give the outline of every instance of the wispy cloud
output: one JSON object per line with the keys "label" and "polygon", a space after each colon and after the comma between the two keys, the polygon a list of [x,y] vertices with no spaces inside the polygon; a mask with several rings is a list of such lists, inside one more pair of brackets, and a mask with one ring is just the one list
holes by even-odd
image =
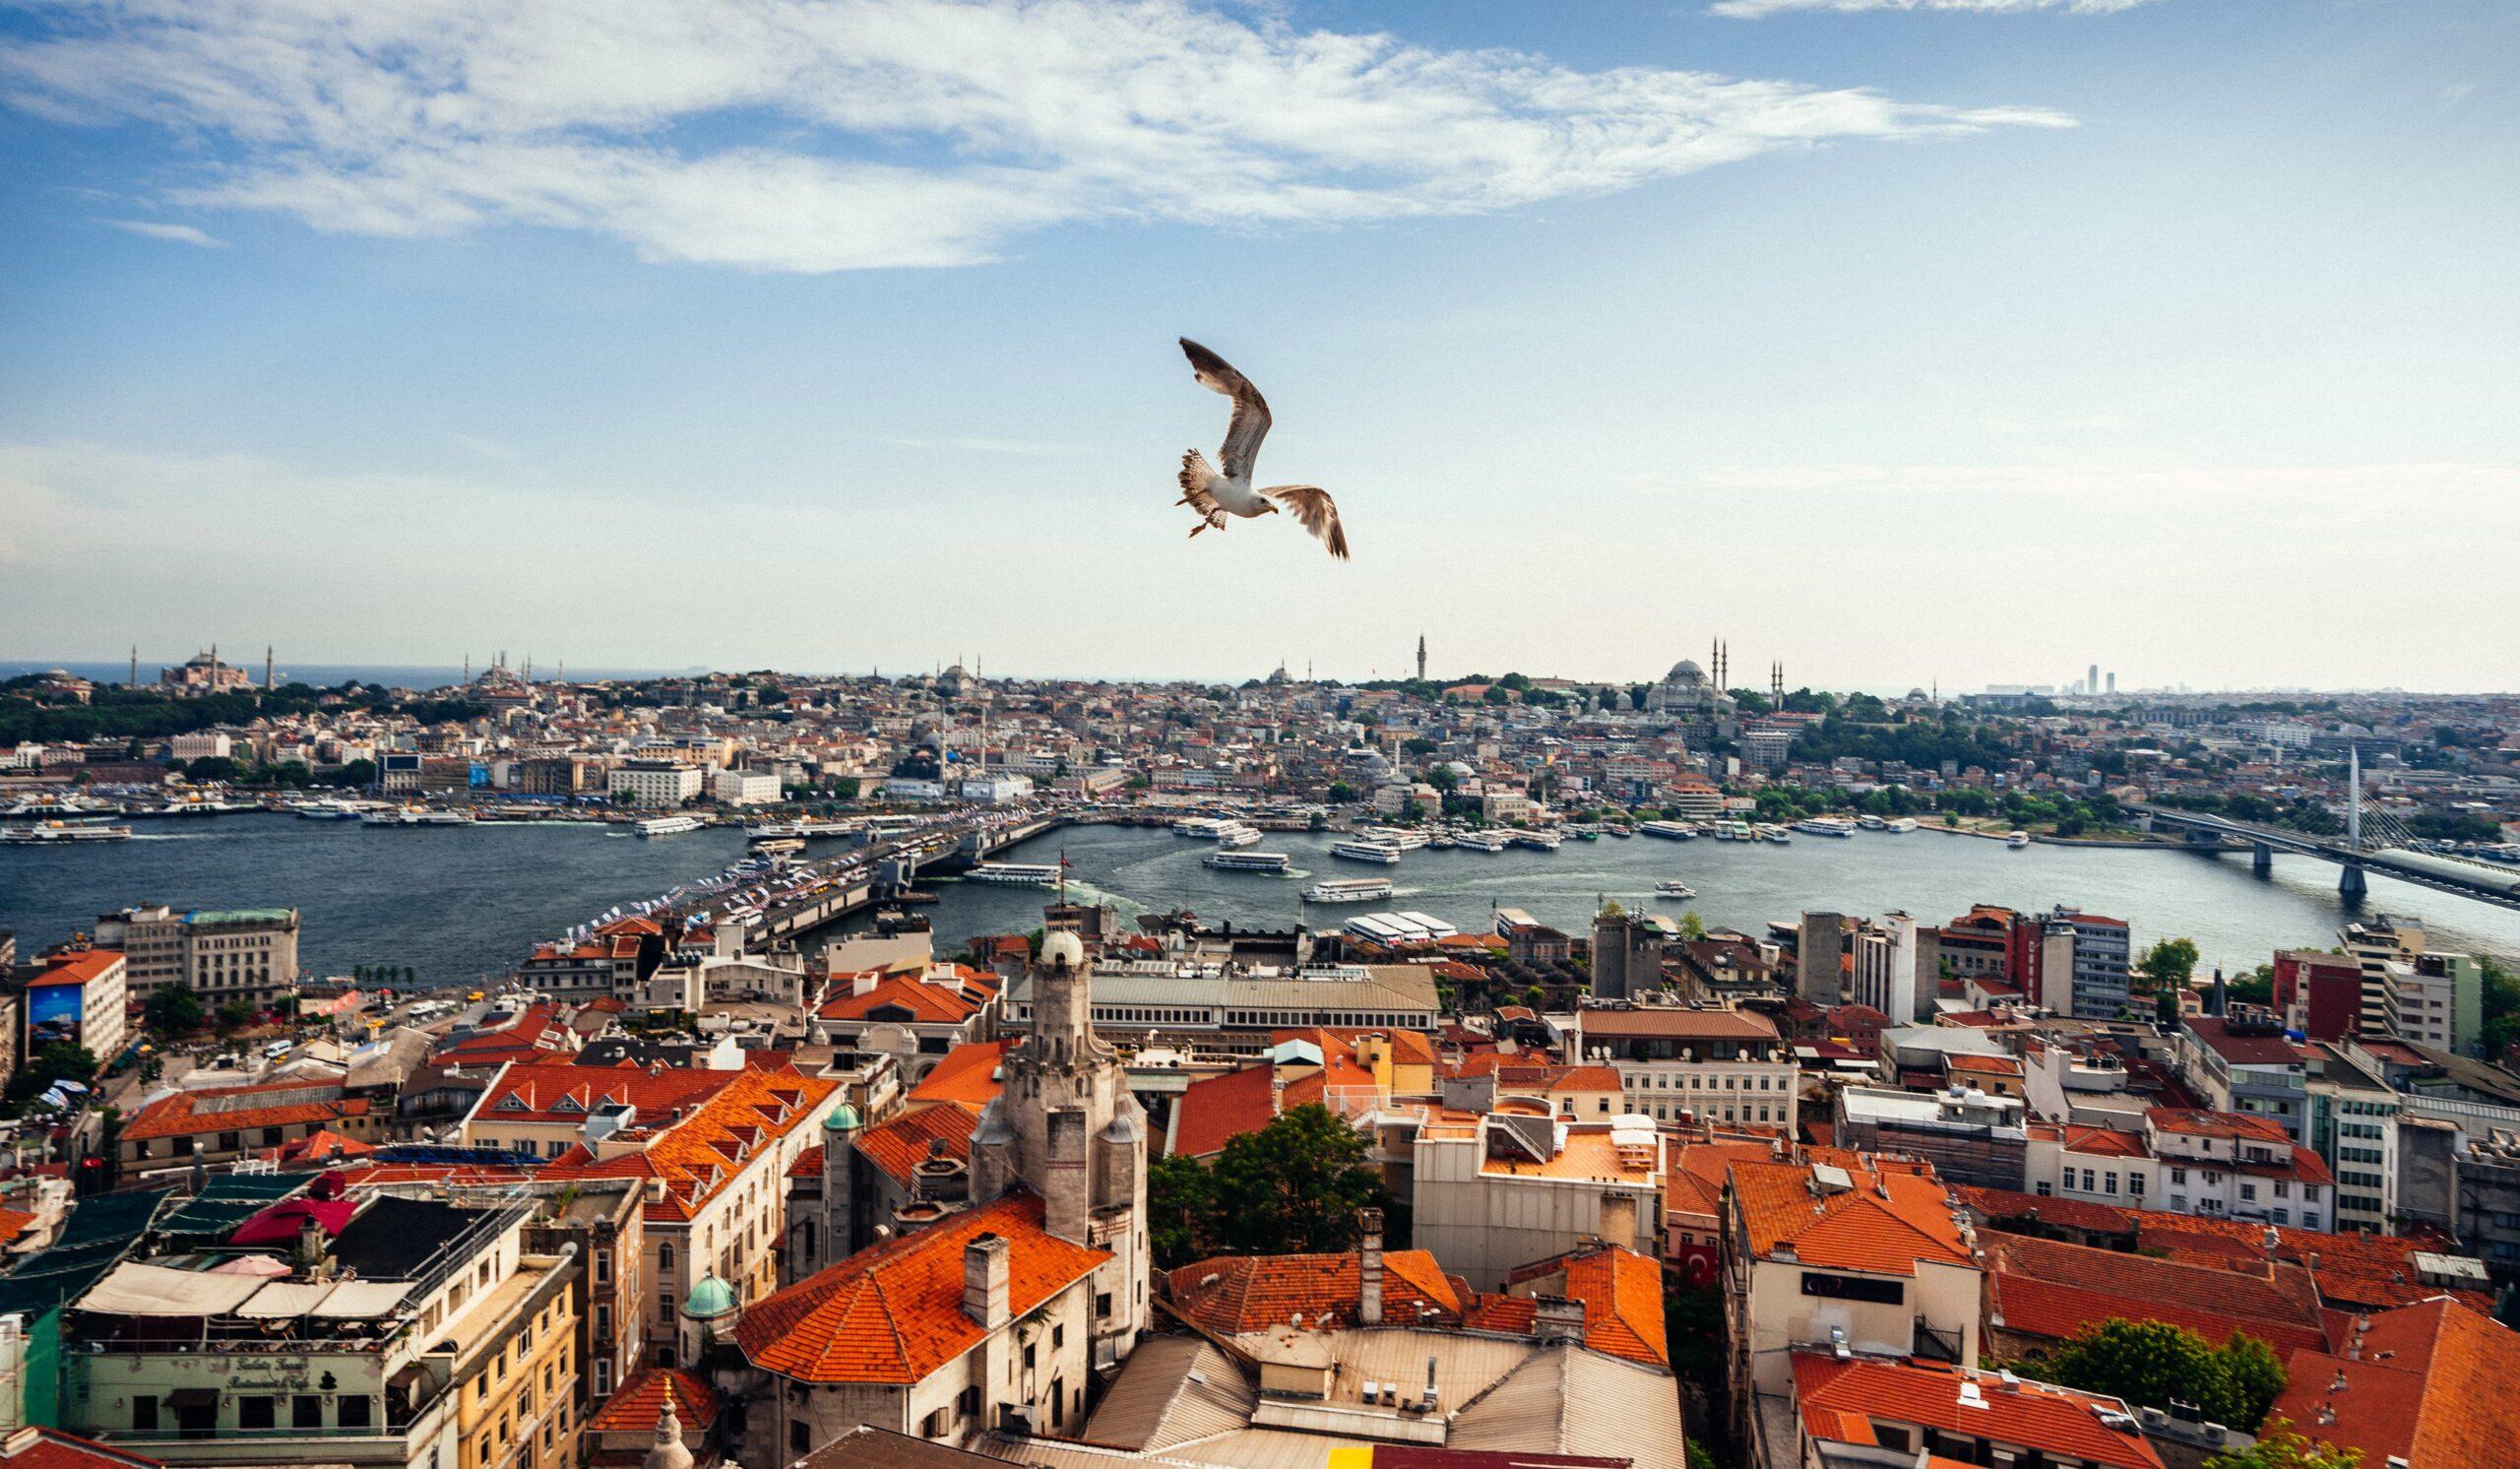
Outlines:
{"label": "wispy cloud", "polygon": [[210,248],[224,248],[224,242],[190,224],[119,219],[99,219],[97,223],[135,234],[157,239]]}
{"label": "wispy cloud", "polygon": [[896,437],[886,441],[896,447],[914,449],[1030,457],[1059,457],[1095,453],[1093,446],[1067,443],[1019,441],[972,437],[924,438]]}
{"label": "wispy cloud", "polygon": [[1386,35],[1308,31],[1182,0],[448,0],[379,6],[354,0],[14,0],[34,22],[0,46],[0,96],[39,117],[98,125],[143,120],[213,141],[219,161],[169,192],[175,203],[282,212],[324,230],[379,235],[441,235],[502,223],[593,231],[624,241],[645,257],[792,272],[963,264],[988,259],[1022,233],[1079,220],[1159,219],[1221,226],[1310,225],[1489,211],[1630,188],[1726,162],[1841,140],[1933,137],[2071,121],[2037,106],[1964,108],[1897,100],[1876,93],[1644,67],[1580,72],[1528,53],[1431,50]]}
{"label": "wispy cloud", "polygon": [[1719,0],[1708,9],[1710,15],[1751,19],[1792,12],[1855,13],[1884,11],[1933,11],[2000,14],[2039,11],[2063,11],[2076,14],[2107,14],[2130,10],[2151,0]]}

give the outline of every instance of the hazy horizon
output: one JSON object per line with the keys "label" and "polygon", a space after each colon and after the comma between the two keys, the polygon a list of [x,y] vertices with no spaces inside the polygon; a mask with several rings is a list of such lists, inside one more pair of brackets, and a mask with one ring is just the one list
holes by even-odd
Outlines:
{"label": "hazy horizon", "polygon": [[[1893,689],[2062,681],[2096,660],[2129,688],[2520,688],[2506,563],[2520,537],[2520,12],[2501,0],[1688,0],[1667,7],[1206,0],[904,0],[837,9],[785,0],[537,6],[0,1],[0,658],[221,643],[432,668],[502,646],[592,667],[924,668],[961,650],[998,668],[1239,680],[1286,662],[1337,678],[1398,675],[1423,628],[1437,669],[1647,679],[1728,638],[1737,683]],[[1337,494],[1356,559],[1336,564],[1281,518],[1188,541],[1171,475],[1183,448],[1217,450],[1226,405],[1190,381],[1175,336],[1211,345],[1256,380],[1277,413],[1260,475]]]}

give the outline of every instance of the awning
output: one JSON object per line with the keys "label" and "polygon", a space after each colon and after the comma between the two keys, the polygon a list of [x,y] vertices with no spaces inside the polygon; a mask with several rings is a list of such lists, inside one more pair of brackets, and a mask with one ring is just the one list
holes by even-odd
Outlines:
{"label": "awning", "polygon": [[260,1279],[239,1275],[181,1270],[142,1263],[125,1263],[117,1266],[76,1303],[77,1309],[112,1314],[152,1317],[185,1317],[228,1314],[267,1284]]}
{"label": "awning", "polygon": [[246,1254],[230,1258],[212,1268],[211,1273],[248,1276],[268,1279],[292,1274],[291,1265],[273,1256],[261,1254]]}
{"label": "awning", "polygon": [[219,1389],[210,1387],[184,1387],[171,1390],[163,1396],[165,1401],[170,1407],[180,1410],[187,1408],[217,1408],[220,1395]]}
{"label": "awning", "polygon": [[229,1243],[237,1245],[293,1244],[306,1220],[313,1220],[327,1238],[338,1236],[356,1212],[356,1204],[346,1199],[325,1200],[295,1199],[271,1206],[245,1222],[229,1239]]}
{"label": "awning", "polygon": [[320,1317],[340,1319],[368,1319],[386,1315],[399,1308],[411,1289],[410,1282],[362,1281],[346,1281],[339,1284],[313,1312]]}
{"label": "awning", "polygon": [[237,1309],[235,1315],[253,1319],[297,1319],[312,1312],[338,1288],[334,1282],[305,1283],[286,1281],[271,1281]]}

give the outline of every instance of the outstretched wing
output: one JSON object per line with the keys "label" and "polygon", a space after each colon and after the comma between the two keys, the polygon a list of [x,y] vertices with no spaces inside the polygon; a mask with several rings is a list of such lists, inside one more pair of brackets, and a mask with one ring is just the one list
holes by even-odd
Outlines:
{"label": "outstretched wing", "polygon": [[1233,410],[1220,455],[1222,471],[1227,478],[1248,482],[1258,450],[1272,423],[1268,407],[1257,389],[1240,373],[1213,351],[1183,337],[1179,342],[1199,383],[1233,400]]}
{"label": "outstretched wing", "polygon": [[1305,485],[1271,486],[1260,492],[1282,505],[1297,519],[1302,526],[1324,543],[1335,558],[1349,558],[1349,549],[1337,507],[1331,496],[1320,487]]}

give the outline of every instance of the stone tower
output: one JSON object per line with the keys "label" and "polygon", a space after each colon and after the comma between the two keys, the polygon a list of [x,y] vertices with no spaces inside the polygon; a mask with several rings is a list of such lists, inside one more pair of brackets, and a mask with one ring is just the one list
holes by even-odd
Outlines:
{"label": "stone tower", "polygon": [[1146,1196],[1148,1124],[1114,1050],[1094,1037],[1091,1022],[1091,969],[1081,940],[1073,931],[1048,931],[1029,981],[1033,1020],[1024,1045],[1007,1054],[1002,1092],[981,1114],[972,1143],[972,1195],[976,1204],[1022,1187],[1042,1197],[1046,1232],[1063,1240],[1110,1252],[1113,1259],[1095,1274],[1094,1340],[1096,1365],[1114,1363],[1129,1352],[1148,1319],[1150,1260]]}
{"label": "stone tower", "polygon": [[825,1118],[819,1255],[798,1269],[796,1279],[852,1254],[873,1241],[859,1238],[871,1231],[871,1223],[859,1220],[856,1194],[854,1145],[861,1121],[855,1108],[845,1100]]}

